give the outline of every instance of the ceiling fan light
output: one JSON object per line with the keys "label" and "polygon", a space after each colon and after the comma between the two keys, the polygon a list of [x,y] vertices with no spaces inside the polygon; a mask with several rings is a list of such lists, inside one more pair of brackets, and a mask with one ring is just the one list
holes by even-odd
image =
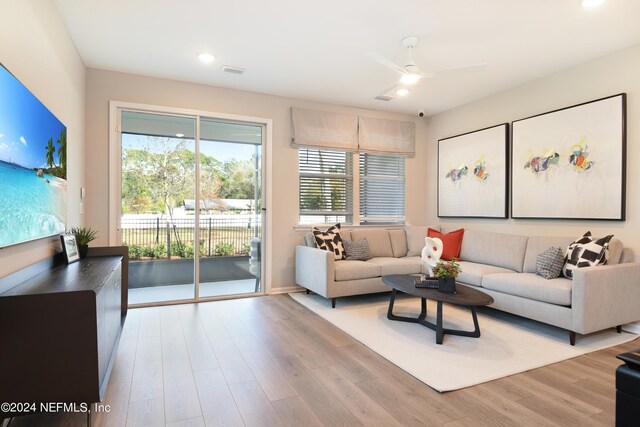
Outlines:
{"label": "ceiling fan light", "polygon": [[405,88],[401,88],[397,90],[396,93],[399,96],[406,96],[409,92],[409,90]]}
{"label": "ceiling fan light", "polygon": [[408,74],[403,74],[400,80],[403,84],[413,84],[417,83],[420,79],[420,75],[412,73],[406,73]]}
{"label": "ceiling fan light", "polygon": [[603,4],[605,0],[581,0],[581,5],[586,8],[594,8]]}

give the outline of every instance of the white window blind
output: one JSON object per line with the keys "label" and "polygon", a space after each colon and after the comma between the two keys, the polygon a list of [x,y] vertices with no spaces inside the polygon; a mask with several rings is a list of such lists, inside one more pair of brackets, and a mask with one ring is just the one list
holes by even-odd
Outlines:
{"label": "white window blind", "polygon": [[405,217],[405,158],[401,156],[392,156],[361,153],[359,159],[360,180],[359,197],[359,219],[361,224],[390,223],[404,223]]}
{"label": "white window blind", "polygon": [[299,151],[299,170],[300,224],[318,223],[351,222],[353,215],[353,165],[352,154],[347,152],[333,151],[302,148]]}

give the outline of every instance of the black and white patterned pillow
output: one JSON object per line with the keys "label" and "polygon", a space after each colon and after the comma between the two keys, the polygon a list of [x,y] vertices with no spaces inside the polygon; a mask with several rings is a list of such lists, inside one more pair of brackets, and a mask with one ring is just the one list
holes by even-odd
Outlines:
{"label": "black and white patterned pillow", "polygon": [[317,248],[326,250],[335,254],[335,260],[341,260],[345,259],[343,243],[340,233],[340,225],[339,223],[324,231],[322,231],[315,227],[312,228],[312,233],[314,237],[316,246]]}
{"label": "black and white patterned pillow", "polygon": [[567,251],[567,256],[565,264],[563,268],[563,275],[568,278],[572,278],[574,270],[578,268],[587,267],[606,264],[608,256],[608,249],[609,243],[613,235],[609,235],[595,240],[591,237],[591,232],[588,231],[580,238],[569,245]]}
{"label": "black and white patterned pillow", "polygon": [[344,240],[343,242],[346,258],[348,260],[360,260],[365,261],[371,259],[372,257],[366,237],[365,237],[355,241],[350,241]]}
{"label": "black and white patterned pillow", "polygon": [[548,280],[558,278],[562,274],[562,270],[565,263],[563,250],[559,247],[551,247],[538,255],[536,260],[535,273],[541,276]]}

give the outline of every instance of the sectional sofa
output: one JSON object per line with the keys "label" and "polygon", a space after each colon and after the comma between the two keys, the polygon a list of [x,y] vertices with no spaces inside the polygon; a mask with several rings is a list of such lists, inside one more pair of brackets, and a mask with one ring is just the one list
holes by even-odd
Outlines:
{"label": "sectional sofa", "polygon": [[[607,265],[577,269],[572,280],[564,277],[548,280],[534,273],[537,255],[552,246],[567,247],[576,237],[554,237],[526,236],[469,230],[465,230],[460,256],[462,271],[458,278],[458,282],[478,288],[495,298],[491,307],[556,326],[568,330],[571,344],[575,343],[576,334],[587,334],[611,327],[620,329],[621,325],[640,320],[640,264],[633,262],[633,254],[617,239],[611,239]],[[311,234],[305,235],[305,244],[296,247],[296,284],[332,300],[333,308],[337,297],[390,291],[380,278],[384,275],[397,274],[414,274],[424,272],[419,256],[423,246],[426,227],[407,226],[395,229],[356,229],[341,231],[342,239],[357,240],[366,236],[373,258],[365,261],[334,260],[333,253],[315,248]]]}

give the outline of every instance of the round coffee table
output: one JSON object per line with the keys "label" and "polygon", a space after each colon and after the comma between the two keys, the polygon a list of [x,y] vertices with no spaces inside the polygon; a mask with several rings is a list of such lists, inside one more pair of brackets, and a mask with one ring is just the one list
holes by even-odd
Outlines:
{"label": "round coffee table", "polygon": [[[489,305],[494,301],[492,297],[476,289],[456,283],[456,293],[450,294],[440,292],[436,289],[419,288],[415,287],[415,275],[389,275],[382,277],[383,283],[392,288],[392,292],[387,315],[388,319],[420,324],[436,332],[436,343],[442,345],[444,334],[478,338],[480,334],[476,311],[476,307]],[[469,308],[471,312],[475,329],[471,331],[467,331],[443,328],[443,303],[449,303],[455,305]],[[421,298],[421,312],[417,318],[393,315],[393,308],[396,296],[398,291]],[[426,304],[427,299],[437,302],[436,325],[424,319],[427,313]]]}

